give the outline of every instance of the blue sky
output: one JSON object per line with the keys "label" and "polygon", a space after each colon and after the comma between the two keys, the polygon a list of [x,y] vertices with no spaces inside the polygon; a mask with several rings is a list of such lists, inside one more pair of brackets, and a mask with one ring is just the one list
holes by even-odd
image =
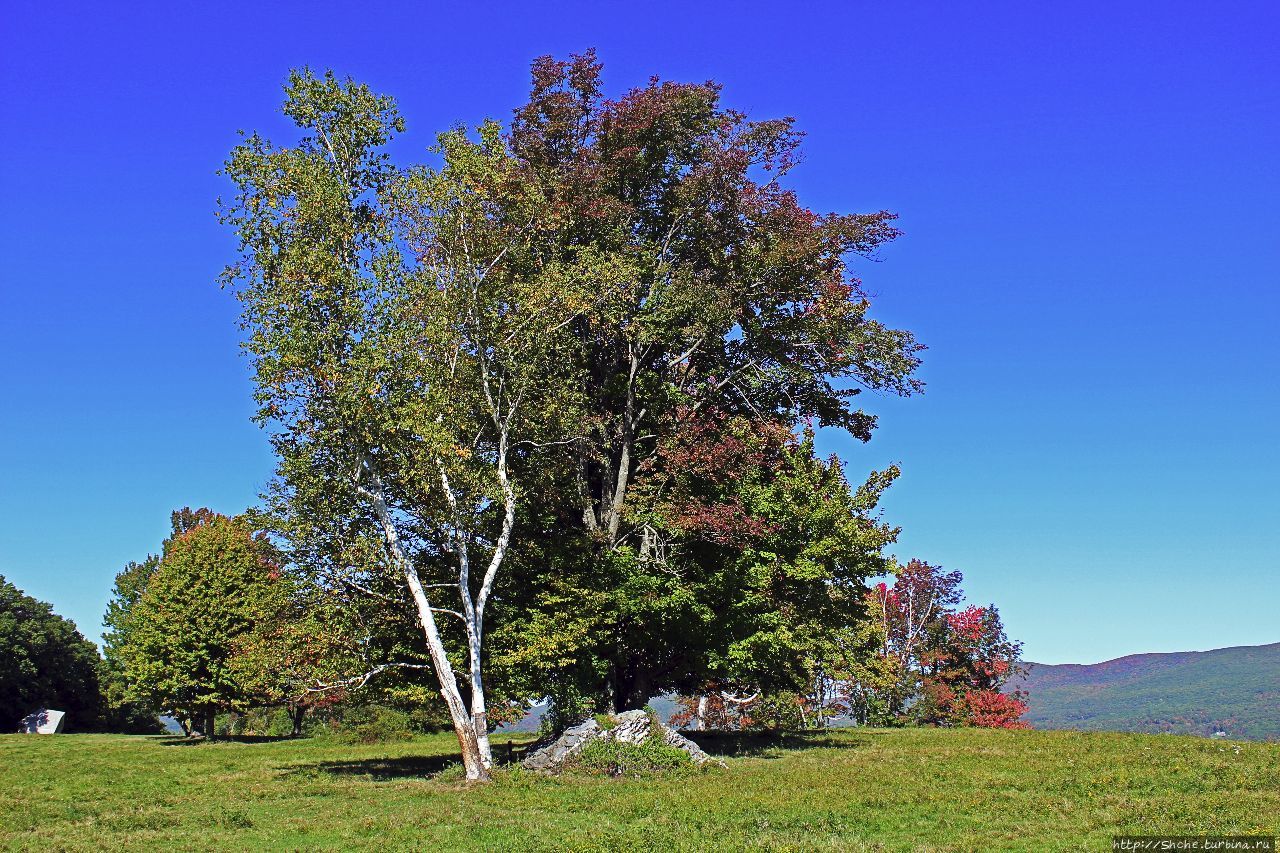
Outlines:
{"label": "blue sky", "polygon": [[0,280],[0,573],[96,635],[115,572],[159,546],[173,507],[206,505],[233,513],[252,503],[272,471],[269,449],[250,417],[248,364],[237,353],[236,304],[214,281],[235,246],[214,220],[215,198],[228,188],[215,172],[242,127],[285,138],[279,90],[290,66],[334,67],[398,98],[410,125],[395,154],[416,160],[440,128],[489,116],[505,120],[527,92],[527,63],[537,55],[598,47],[611,93],[659,76],[723,82],[725,102],[760,118],[791,114],[810,135],[793,186],[818,210],[897,210],[905,236],[860,271],[885,321],[913,329],[928,346],[923,398],[869,400],[883,425],[869,446],[829,440],[855,474],[898,461],[905,473],[885,503],[886,518],[904,528],[896,551],[964,571],[971,600],[996,603],[1031,660],[1091,662],[1125,654],[1280,641],[1280,453],[1277,449],[1280,293],[1280,15],[1267,3],[898,4],[838,2],[807,4],[546,4],[331,3],[10,5],[1,33]]}

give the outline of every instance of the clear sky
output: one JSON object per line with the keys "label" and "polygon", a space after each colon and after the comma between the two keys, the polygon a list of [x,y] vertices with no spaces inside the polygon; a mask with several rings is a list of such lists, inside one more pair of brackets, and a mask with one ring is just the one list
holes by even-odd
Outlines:
{"label": "clear sky", "polygon": [[896,551],[963,571],[971,600],[996,603],[1032,661],[1090,662],[1132,653],[1280,642],[1280,356],[1280,13],[1272,3],[662,3],[313,3],[9,3],[0,30],[0,449],[0,574],[70,617],[94,640],[115,572],[159,547],[172,508],[191,504],[235,513],[256,500],[273,464],[251,414],[248,364],[237,354],[236,304],[214,281],[235,246],[214,220],[215,198],[228,187],[215,173],[241,127],[286,136],[278,106],[287,69],[304,63],[354,76],[399,99],[409,125],[396,157],[416,160],[439,129],[489,116],[505,119],[526,94],[530,59],[597,46],[614,94],[651,76],[723,82],[725,102],[760,118],[792,115],[809,134],[806,161],[793,175],[802,199],[820,210],[898,210],[906,236],[860,270],[884,320],[914,330],[928,346],[923,398],[870,400],[883,425],[869,446],[831,440],[856,475],[896,460],[906,472],[885,503],[886,518],[904,527]]}

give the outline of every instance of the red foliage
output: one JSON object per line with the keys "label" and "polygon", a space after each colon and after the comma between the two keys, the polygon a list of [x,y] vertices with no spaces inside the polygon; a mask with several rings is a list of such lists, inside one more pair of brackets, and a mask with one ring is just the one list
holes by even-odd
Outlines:
{"label": "red foliage", "polygon": [[673,528],[721,544],[739,543],[769,534],[772,528],[765,520],[754,515],[743,505],[736,485],[746,478],[775,468],[786,445],[795,441],[791,433],[775,424],[725,416],[709,410],[693,411],[687,407],[676,413],[684,422],[684,428],[671,434],[641,469],[640,474],[651,476],[651,482],[661,483],[659,510]]}
{"label": "red foliage", "polygon": [[948,614],[946,618],[951,631],[957,638],[963,641],[978,642],[984,634],[984,627],[983,620],[986,612],[985,608],[971,605],[958,613]]}
{"label": "red foliage", "polygon": [[961,599],[960,572],[948,572],[914,559],[900,570],[892,585],[882,582],[866,594],[871,616],[878,621],[884,636],[880,656],[893,664],[899,684],[899,704],[892,710],[896,716],[930,724],[1014,728],[1030,727],[1019,719],[1028,707],[1023,693],[1004,694],[1000,689],[1014,673],[1022,645],[1007,639],[996,607],[972,605],[955,611]]}
{"label": "red foliage", "polygon": [[1016,729],[1031,729],[1030,724],[1019,718],[1029,709],[1024,694],[1020,692],[1008,693],[988,689],[986,690],[972,690],[965,693],[960,704],[963,710],[962,724],[977,727]]}

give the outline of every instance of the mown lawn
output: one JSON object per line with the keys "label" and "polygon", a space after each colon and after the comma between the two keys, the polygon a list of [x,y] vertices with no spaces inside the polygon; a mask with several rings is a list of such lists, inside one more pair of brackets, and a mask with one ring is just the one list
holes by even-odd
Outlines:
{"label": "mown lawn", "polygon": [[322,740],[189,744],[177,739],[86,735],[0,737],[0,837],[9,849],[385,849],[655,850],[710,849],[880,850],[1109,849],[1112,834],[1280,834],[1280,744],[1224,742],[1171,736],[1037,731],[856,730],[815,737],[709,740],[706,745],[727,755],[728,769],[647,779],[545,778],[508,769],[492,785],[469,787],[457,781],[449,735],[387,745],[355,746]]}

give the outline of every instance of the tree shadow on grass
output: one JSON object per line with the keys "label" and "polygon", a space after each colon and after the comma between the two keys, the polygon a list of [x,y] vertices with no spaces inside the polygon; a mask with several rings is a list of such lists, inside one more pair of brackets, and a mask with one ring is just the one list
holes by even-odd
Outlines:
{"label": "tree shadow on grass", "polygon": [[856,749],[870,745],[870,740],[864,735],[853,735],[828,731],[807,732],[785,731],[750,732],[695,732],[683,731],[683,735],[694,741],[708,754],[716,758],[737,757],[753,757],[778,758],[787,752],[818,748]]}
{"label": "tree shadow on grass", "polygon": [[[374,781],[392,781],[400,779],[430,778],[457,767],[460,773],[462,762],[460,753],[448,753],[345,761],[331,761],[291,766],[282,772],[292,775],[313,776],[318,774],[341,777],[366,777]],[[527,739],[519,741],[497,741],[492,744],[494,762],[497,767],[509,767],[518,763],[526,753],[533,741]]]}
{"label": "tree shadow on grass", "polygon": [[288,769],[289,774],[311,775],[316,773],[341,777],[366,777],[374,781],[389,781],[414,778],[429,778],[461,763],[461,756],[457,754],[448,755],[410,756],[349,761],[332,761],[292,767]]}
{"label": "tree shadow on grass", "polygon": [[211,739],[199,737],[190,738],[180,735],[158,735],[147,738],[166,746],[193,746],[205,744],[227,743],[248,744],[273,743],[285,741],[295,741],[300,739],[290,736],[242,735],[232,736],[218,736]]}

